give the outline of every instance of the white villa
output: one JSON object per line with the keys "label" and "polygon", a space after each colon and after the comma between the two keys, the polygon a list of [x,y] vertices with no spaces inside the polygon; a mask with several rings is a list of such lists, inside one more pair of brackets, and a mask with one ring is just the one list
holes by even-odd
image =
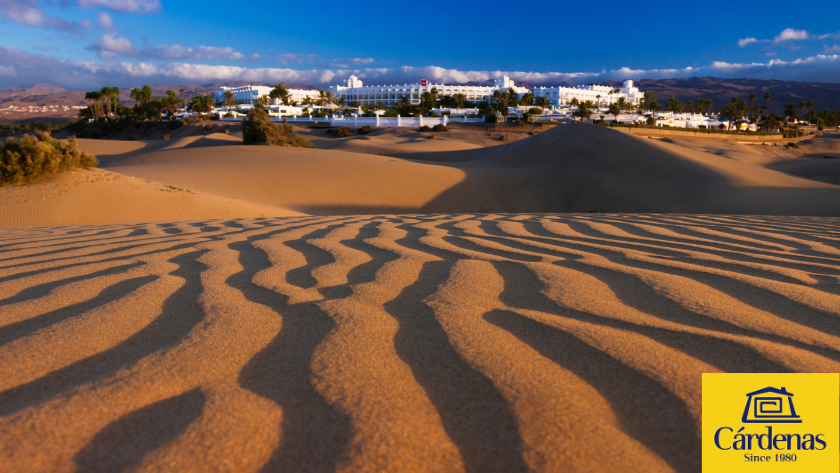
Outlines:
{"label": "white villa", "polygon": [[345,81],[345,85],[330,86],[330,90],[335,93],[337,99],[344,98],[347,103],[357,102],[361,105],[372,105],[380,101],[386,107],[394,106],[406,97],[415,105],[419,105],[421,94],[431,91],[435,87],[440,95],[464,94],[469,101],[475,102],[489,100],[494,91],[513,89],[518,95],[530,92],[527,88],[515,86],[513,81],[507,76],[502,76],[491,86],[455,85],[435,84],[424,79],[414,84],[392,85],[381,85],[365,86],[359,78],[352,75]]}
{"label": "white villa", "polygon": [[[268,96],[274,87],[247,85],[249,86],[236,87],[232,88],[223,86],[215,93],[215,99],[216,103],[225,103],[224,94],[227,91],[234,92],[236,103],[240,105],[253,105],[256,100],[261,96]],[[319,90],[287,89],[291,96],[291,100],[300,103],[308,96],[314,100],[320,96]],[[278,100],[274,100],[275,105],[279,104]]]}
{"label": "white villa", "polygon": [[644,94],[637,88],[633,86],[633,80],[624,80],[622,88],[614,88],[609,86],[595,85],[571,87],[536,87],[534,90],[535,97],[547,97],[551,103],[556,107],[568,106],[574,97],[581,101],[589,100],[599,106],[608,105],[617,101],[619,97],[624,97],[628,103],[639,104],[643,98]]}

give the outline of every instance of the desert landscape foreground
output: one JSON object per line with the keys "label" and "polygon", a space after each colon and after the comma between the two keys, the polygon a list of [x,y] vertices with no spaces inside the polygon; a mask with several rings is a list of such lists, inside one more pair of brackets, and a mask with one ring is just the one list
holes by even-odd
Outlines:
{"label": "desert landscape foreground", "polygon": [[807,140],[795,148],[693,140],[652,140],[592,125],[563,125],[536,135],[509,136],[460,132],[429,139],[421,133],[383,130],[364,137],[325,138],[321,129],[307,132],[316,149],[243,146],[235,130],[143,141],[80,140],[79,147],[100,157],[101,169],[71,171],[34,184],[0,189],[0,379],[0,471],[596,471],[699,472],[702,372],[840,372],[840,158],[838,134]]}

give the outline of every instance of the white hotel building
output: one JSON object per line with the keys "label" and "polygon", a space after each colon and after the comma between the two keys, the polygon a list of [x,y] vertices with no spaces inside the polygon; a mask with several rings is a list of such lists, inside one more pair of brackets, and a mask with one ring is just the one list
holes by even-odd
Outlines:
{"label": "white hotel building", "polygon": [[595,105],[608,105],[616,101],[623,96],[628,103],[639,104],[643,98],[644,94],[637,88],[633,86],[633,80],[624,80],[622,88],[616,88],[608,86],[596,85],[569,87],[536,87],[534,90],[535,97],[539,97],[543,96],[549,99],[549,102],[556,107],[568,106],[574,97],[581,101],[591,100]]}
{"label": "white hotel building", "polygon": [[454,85],[436,84],[423,80],[413,84],[364,86],[362,81],[352,74],[346,81],[344,85],[331,86],[330,90],[335,93],[337,99],[344,98],[346,103],[357,102],[361,105],[373,105],[380,101],[385,108],[395,106],[406,96],[413,105],[419,105],[421,96],[424,92],[430,92],[432,88],[436,88],[440,96],[445,95],[464,94],[469,101],[476,102],[489,100],[495,90],[507,90],[512,88],[519,95],[530,92],[527,88],[514,86],[514,81],[504,75],[494,82],[493,86]]}
{"label": "white hotel building", "polygon": [[[240,87],[228,87],[222,86],[215,94],[215,99],[216,103],[225,103],[224,95],[226,91],[230,91],[234,93],[236,103],[240,105],[253,105],[256,100],[261,96],[268,96],[274,87],[248,85]],[[319,90],[287,89],[290,94],[290,100],[300,103],[308,96],[316,100],[320,95]]]}

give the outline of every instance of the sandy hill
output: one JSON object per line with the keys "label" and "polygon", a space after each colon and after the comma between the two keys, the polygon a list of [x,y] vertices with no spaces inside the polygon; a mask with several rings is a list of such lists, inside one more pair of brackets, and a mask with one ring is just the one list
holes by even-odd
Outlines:
{"label": "sandy hill", "polygon": [[839,372],[840,362],[840,221],[836,218],[707,216],[703,215],[451,215],[447,214],[212,220],[0,230],[0,435],[0,465],[8,471],[315,471],[510,472],[590,471],[699,472],[702,372]]}
{"label": "sandy hill", "polygon": [[[840,160],[827,158],[839,143],[835,136],[822,137],[793,150],[786,147],[745,145],[736,143],[645,139],[593,125],[563,125],[536,135],[503,145],[478,132],[439,133],[434,141],[415,131],[386,131],[340,139],[328,138],[322,129],[310,132],[317,149],[242,146],[239,132],[228,134],[196,127],[201,134],[179,129],[173,139],[144,141],[78,140],[81,148],[98,156],[103,170],[113,176],[145,183],[152,187],[124,187],[111,177],[103,178],[111,188],[81,185],[90,181],[58,176],[47,181],[2,191],[6,202],[16,203],[3,207],[0,225],[14,226],[202,218],[229,218],[240,208],[243,216],[276,216],[293,214],[334,215],[391,213],[534,212],[660,212],[840,216]],[[189,191],[178,199],[161,200],[161,188]],[[100,210],[127,207],[126,212]]]}
{"label": "sandy hill", "polygon": [[725,142],[704,149],[698,145],[647,139],[592,125],[564,125],[509,144],[483,146],[439,134],[440,139],[427,140],[418,133],[380,133],[343,139],[321,138],[312,140],[324,149],[242,147],[234,137],[220,134],[151,142],[81,141],[81,146],[100,156],[104,167],[115,172],[173,186],[311,214],[348,214],[390,212],[585,212],[590,210],[614,212],[677,212],[806,215],[840,215],[840,187],[767,168],[789,153],[777,147],[757,147]]}

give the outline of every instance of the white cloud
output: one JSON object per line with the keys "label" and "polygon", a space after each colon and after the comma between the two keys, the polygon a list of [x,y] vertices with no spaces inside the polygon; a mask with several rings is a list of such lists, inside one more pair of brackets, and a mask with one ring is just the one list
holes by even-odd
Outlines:
{"label": "white cloud", "polygon": [[0,0],[0,16],[12,21],[30,26],[49,28],[54,29],[78,36],[83,36],[83,30],[86,26],[85,23],[80,23],[67,21],[59,17],[47,17],[42,10],[38,8],[38,0]]}
{"label": "white cloud", "polygon": [[[310,68],[302,70],[276,67],[251,67],[189,63],[178,61],[159,63],[151,61],[118,61],[108,62],[86,61],[59,61],[48,55],[32,54],[13,46],[0,47],[0,61],[7,75],[0,75],[0,88],[15,86],[28,83],[49,82],[70,89],[98,88],[107,85],[129,87],[145,83],[165,83],[172,80],[199,83],[236,80],[267,83],[290,82],[334,85],[353,73],[371,85],[413,82],[423,79],[447,83],[485,82],[506,74],[517,81],[526,81],[533,86],[556,84],[581,84],[611,80],[703,76],[738,77],[835,82],[840,75],[840,56],[836,54],[822,54],[791,61],[772,59],[767,62],[735,63],[716,61],[706,66],[678,68],[648,69],[622,68],[590,72],[520,71],[484,70],[462,70],[435,66],[367,67],[352,69]],[[114,53],[129,50],[128,55],[138,54],[128,39],[106,34],[95,47]],[[202,48],[186,48],[198,53]],[[9,76],[13,67],[16,77]]]}
{"label": "white cloud", "polygon": [[376,62],[374,58],[349,58],[345,60],[334,59],[333,61],[344,62],[355,65],[365,65],[370,64]]}
{"label": "white cloud", "polygon": [[143,60],[171,61],[190,60],[219,60],[240,61],[248,59],[245,55],[230,47],[200,46],[195,48],[178,45],[164,45],[148,46],[148,45],[133,54],[135,58]]}
{"label": "white cloud", "polygon": [[112,17],[106,12],[98,12],[96,16],[97,18],[98,27],[102,29],[110,30],[114,29],[114,25]]}
{"label": "white cloud", "polygon": [[305,62],[312,62],[320,58],[315,54],[305,54],[284,53],[276,56],[276,62],[282,65],[286,65],[291,63],[302,64]]}
{"label": "white cloud", "polygon": [[6,76],[13,77],[17,76],[17,72],[13,66],[0,66],[0,76]]}
{"label": "white cloud", "polygon": [[807,31],[803,30],[799,30],[788,28],[775,37],[773,41],[777,43],[779,42],[795,40],[804,40],[809,39],[809,35]]}
{"label": "white cloud", "polygon": [[827,53],[840,52],[840,45],[835,44],[830,46],[826,45],[824,47],[824,52]]}
{"label": "white cloud", "polygon": [[31,26],[44,26],[45,22],[45,15],[37,6],[37,0],[3,0],[0,4],[0,14],[6,18],[16,22],[25,24]]}
{"label": "white cloud", "polygon": [[78,5],[83,8],[105,8],[115,11],[131,13],[138,13],[142,14],[160,11],[162,7],[160,0],[77,0]]}
{"label": "white cloud", "polygon": [[96,41],[96,44],[89,46],[88,49],[96,51],[99,56],[104,59],[114,59],[122,55],[133,52],[134,48],[132,42],[126,38],[117,38],[115,32],[105,34]]}
{"label": "white cloud", "polygon": [[756,38],[752,37],[749,37],[741,39],[738,40],[738,44],[740,47],[744,47],[748,45],[753,43],[757,43],[758,41]]}
{"label": "white cloud", "polygon": [[86,49],[96,51],[101,58],[108,60],[123,59],[131,59],[155,61],[192,61],[196,60],[213,61],[233,61],[258,60],[259,54],[250,58],[230,47],[200,46],[194,48],[180,45],[145,45],[141,48],[135,48],[129,39],[116,37],[116,31],[103,35],[95,44],[91,45]]}

